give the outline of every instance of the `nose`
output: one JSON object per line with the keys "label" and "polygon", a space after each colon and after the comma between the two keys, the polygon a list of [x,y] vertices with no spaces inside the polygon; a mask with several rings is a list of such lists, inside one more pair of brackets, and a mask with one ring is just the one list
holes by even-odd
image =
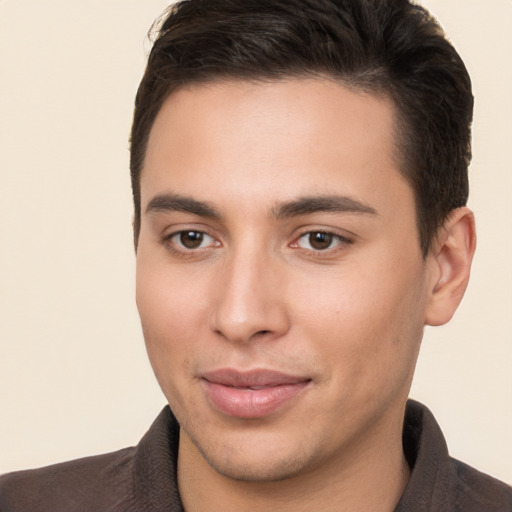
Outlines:
{"label": "nose", "polygon": [[286,301],[286,288],[280,263],[276,258],[259,251],[249,249],[239,250],[223,261],[215,284],[213,308],[210,318],[210,328],[217,334],[233,342],[242,343],[252,341],[257,338],[270,340],[282,336],[289,328],[289,318]]}

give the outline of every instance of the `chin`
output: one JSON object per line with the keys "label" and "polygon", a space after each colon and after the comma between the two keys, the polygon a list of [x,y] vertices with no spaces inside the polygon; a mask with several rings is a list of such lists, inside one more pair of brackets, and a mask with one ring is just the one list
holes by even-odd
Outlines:
{"label": "chin", "polygon": [[253,482],[269,482],[286,480],[305,472],[312,464],[312,459],[298,449],[288,449],[288,453],[277,453],[283,450],[283,444],[265,443],[251,446],[247,444],[243,446],[236,443],[219,443],[212,447],[209,442],[206,446],[191,440],[202,457],[214,471],[225,477],[236,481]]}
{"label": "chin", "polygon": [[308,464],[306,460],[298,460],[296,457],[288,459],[275,459],[271,454],[263,460],[255,460],[253,458],[245,460],[241,457],[236,459],[224,458],[220,460],[214,457],[209,457],[203,453],[203,456],[213,470],[225,477],[236,481],[251,482],[272,482],[288,480],[302,473]]}

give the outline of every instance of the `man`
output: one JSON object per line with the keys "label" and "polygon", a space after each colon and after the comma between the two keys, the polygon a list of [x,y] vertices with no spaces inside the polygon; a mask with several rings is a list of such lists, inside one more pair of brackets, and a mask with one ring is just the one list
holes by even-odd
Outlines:
{"label": "man", "polygon": [[131,167],[135,209],[134,229],[137,258],[137,301],[150,360],[169,404],[136,448],[3,477],[0,484],[0,510],[351,510],[434,510],[495,511],[512,510],[512,489],[448,457],[440,429],[426,407],[407,400],[424,325],[442,325],[450,320],[465,292],[475,245],[474,219],[466,205],[472,107],[471,85],[464,64],[426,11],[405,1],[341,0],[191,0],[172,8],[162,24],[137,96],[131,143]]}

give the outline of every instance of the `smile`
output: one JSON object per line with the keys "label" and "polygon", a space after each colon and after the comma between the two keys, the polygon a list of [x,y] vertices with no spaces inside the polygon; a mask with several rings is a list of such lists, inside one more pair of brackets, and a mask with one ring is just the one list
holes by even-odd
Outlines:
{"label": "smile", "polygon": [[201,378],[205,392],[211,404],[220,412],[229,416],[248,419],[267,416],[288,404],[294,398],[300,394],[310,383],[312,379],[289,375],[269,370],[253,370],[249,372],[240,372],[230,369],[223,369],[203,374]]}

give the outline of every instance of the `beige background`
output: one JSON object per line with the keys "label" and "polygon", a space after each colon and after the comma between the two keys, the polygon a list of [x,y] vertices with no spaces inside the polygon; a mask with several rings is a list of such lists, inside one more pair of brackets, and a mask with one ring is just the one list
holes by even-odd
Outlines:
{"label": "beige background", "polygon": [[[164,403],[146,359],[134,301],[134,256],[131,243],[131,203],[128,174],[128,135],[134,95],[149,45],[144,36],[151,23],[168,2],[162,0],[0,0],[0,245],[0,472],[108,451],[136,443]],[[447,30],[473,76],[476,99],[471,205],[477,214],[479,245],[470,288],[458,314],[449,326],[427,330],[412,395],[430,405],[444,429],[452,455],[512,483],[512,236],[512,165],[510,160],[512,105],[512,0],[424,0]]]}

